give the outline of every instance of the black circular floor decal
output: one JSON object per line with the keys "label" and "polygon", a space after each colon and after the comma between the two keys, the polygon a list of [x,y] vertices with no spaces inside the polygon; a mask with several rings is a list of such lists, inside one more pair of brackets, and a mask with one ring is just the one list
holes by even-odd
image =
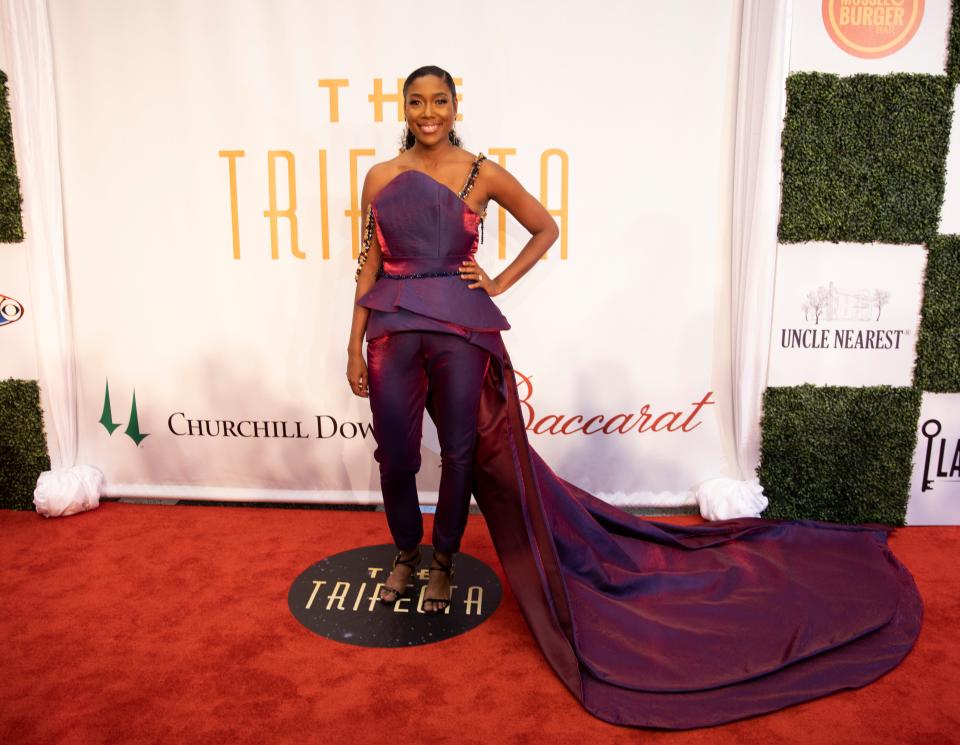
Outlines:
{"label": "black circular floor decal", "polygon": [[498,577],[488,566],[471,555],[461,552],[454,554],[451,603],[446,610],[435,614],[424,612],[423,606],[432,554],[432,547],[421,546],[421,561],[410,580],[411,586],[406,595],[389,606],[379,601],[380,588],[390,573],[396,549],[391,543],[354,549],[324,558],[301,573],[294,581],[288,594],[289,609],[300,623],[315,633],[340,642],[367,647],[400,647],[432,643],[463,633],[479,625],[493,613],[501,601],[502,589]]}

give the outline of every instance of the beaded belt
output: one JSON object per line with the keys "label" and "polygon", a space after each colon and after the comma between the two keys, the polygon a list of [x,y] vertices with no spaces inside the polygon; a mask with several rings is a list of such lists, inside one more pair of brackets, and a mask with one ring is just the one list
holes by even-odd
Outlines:
{"label": "beaded belt", "polygon": [[378,276],[386,279],[408,279],[443,276],[459,276],[459,271],[419,272],[421,273],[400,274],[388,273],[381,270],[378,274]]}

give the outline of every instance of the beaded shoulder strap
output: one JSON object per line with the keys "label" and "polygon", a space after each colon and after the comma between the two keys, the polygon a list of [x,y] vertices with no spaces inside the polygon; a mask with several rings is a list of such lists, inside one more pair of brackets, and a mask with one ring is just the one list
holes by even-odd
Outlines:
{"label": "beaded shoulder strap", "polygon": [[361,248],[358,255],[358,266],[355,275],[355,282],[359,281],[360,273],[367,259],[372,240],[374,228],[374,216],[372,202],[368,207],[367,213],[363,229],[362,242]]}
{"label": "beaded shoulder strap", "polygon": [[[480,165],[486,157],[481,151],[474,160],[472,166],[471,170],[466,182],[459,195],[460,198],[463,202],[472,189],[478,174]],[[483,243],[483,225],[486,214],[485,208],[480,216],[480,242]]]}
{"label": "beaded shoulder strap", "polygon": [[472,189],[478,173],[480,165],[486,157],[481,151],[473,162],[472,167],[465,184],[461,190],[459,195],[460,199],[465,199]]}

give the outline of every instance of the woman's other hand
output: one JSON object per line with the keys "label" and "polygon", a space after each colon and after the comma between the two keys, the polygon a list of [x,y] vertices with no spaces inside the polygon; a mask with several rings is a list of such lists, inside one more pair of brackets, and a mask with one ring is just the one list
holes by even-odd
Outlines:
{"label": "woman's other hand", "polygon": [[461,279],[468,281],[474,280],[473,284],[468,285],[468,289],[481,288],[486,291],[489,296],[495,296],[502,292],[495,279],[490,278],[482,268],[473,260],[470,259],[462,261],[459,270]]}
{"label": "woman's other hand", "polygon": [[361,352],[357,351],[348,353],[348,362],[346,374],[349,383],[354,394],[360,397],[369,397],[368,376],[367,366]]}

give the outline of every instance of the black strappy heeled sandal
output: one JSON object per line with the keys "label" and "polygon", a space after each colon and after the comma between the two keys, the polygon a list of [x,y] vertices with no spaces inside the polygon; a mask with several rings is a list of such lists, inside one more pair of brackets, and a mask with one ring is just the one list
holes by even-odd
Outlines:
{"label": "black strappy heeled sandal", "polygon": [[[391,605],[402,597],[406,596],[409,590],[409,585],[405,585],[404,589],[401,591],[384,584],[381,588],[379,599],[384,604]],[[396,568],[397,564],[402,564],[411,568],[411,577],[412,577],[421,559],[419,548],[415,555],[406,559],[401,559],[402,551],[397,553],[393,560],[392,569]],[[383,593],[385,591],[395,594],[391,599],[384,598]]]}
{"label": "black strappy heeled sandal", "polygon": [[[452,600],[453,589],[452,584],[447,598],[424,597],[424,604],[428,601],[441,604],[432,610],[428,610],[424,607],[424,612],[432,615],[445,611],[450,604]],[[453,575],[452,562],[452,556],[449,564],[445,564],[434,555],[433,561],[440,565],[437,567],[431,566],[427,571],[440,571],[448,574],[451,580]]]}

